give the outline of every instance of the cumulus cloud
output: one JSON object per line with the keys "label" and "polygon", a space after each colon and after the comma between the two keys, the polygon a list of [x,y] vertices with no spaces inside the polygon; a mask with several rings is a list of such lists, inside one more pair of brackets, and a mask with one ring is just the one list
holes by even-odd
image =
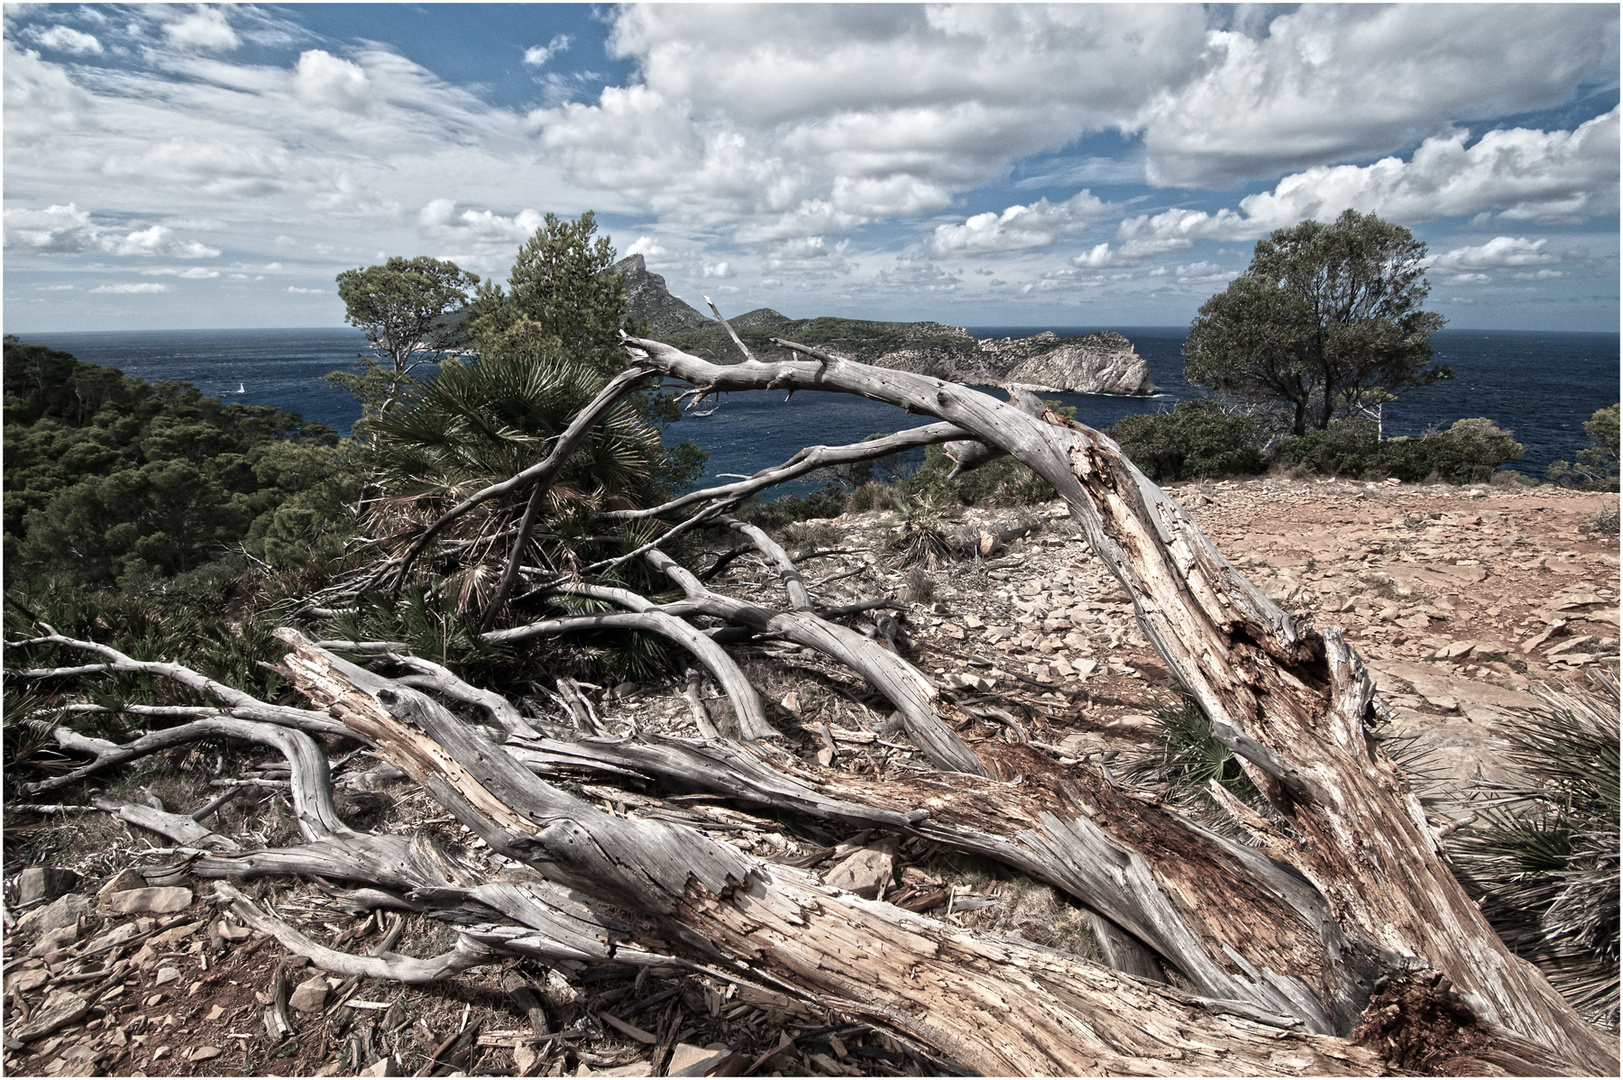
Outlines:
{"label": "cumulus cloud", "polygon": [[58,25],[45,28],[30,28],[29,39],[48,49],[79,55],[101,54],[105,51],[97,36],[66,26]]}
{"label": "cumulus cloud", "polygon": [[74,131],[82,127],[95,107],[94,99],[71,81],[60,66],[42,60],[38,51],[17,49],[8,36],[0,44],[3,55],[6,139],[23,141],[34,136]]}
{"label": "cumulus cloud", "polygon": [[607,87],[594,104],[572,103],[533,114],[544,144],[581,181],[614,190],[671,218],[736,230],[742,241],[761,244],[816,232],[843,232],[886,216],[936,212],[950,205],[956,193],[994,181],[1021,155],[1065,145],[1086,129],[1127,122],[1152,88],[1177,78],[1203,40],[1202,14],[1190,7],[847,7],[836,18],[814,7],[649,5],[618,8],[612,45],[618,55],[636,59],[641,80],[627,87]]}
{"label": "cumulus cloud", "polygon": [[60,254],[102,250],[101,230],[91,220],[90,214],[71,203],[64,205],[53,205],[40,212],[19,208],[7,208],[4,213],[6,248],[43,253]]}
{"label": "cumulus cloud", "polygon": [[1109,209],[1103,201],[1084,189],[1070,199],[1056,205],[1043,198],[1032,204],[1011,206],[1000,213],[988,212],[972,216],[961,225],[944,224],[937,227],[927,246],[936,256],[970,252],[1011,251],[1052,245],[1061,236],[1085,231]]}
{"label": "cumulus cloud", "polygon": [[211,51],[228,51],[236,48],[240,43],[238,36],[229,23],[222,8],[195,5],[192,12],[164,26],[164,35],[170,44],[178,47]]}
{"label": "cumulus cloud", "polygon": [[219,249],[209,247],[197,241],[178,238],[167,226],[155,225],[145,229],[132,232],[110,245],[110,250],[119,255],[165,256],[184,258],[205,258],[218,257],[221,253]]}
{"label": "cumulus cloud", "polygon": [[293,294],[322,295],[326,294],[328,290],[288,286],[287,292]]}
{"label": "cumulus cloud", "polygon": [[1500,218],[1541,222],[1574,222],[1596,214],[1617,212],[1619,185],[1619,109],[1614,109],[1569,131],[1544,131],[1521,128],[1489,131],[1471,147],[1467,131],[1459,130],[1424,140],[1409,162],[1389,157],[1368,166],[1317,167],[1282,179],[1273,191],[1247,197],[1240,204],[1247,215],[1261,223],[1292,223],[1305,217],[1327,218],[1347,207],[1412,222],[1495,210]]}
{"label": "cumulus cloud", "polygon": [[716,263],[704,262],[702,270],[702,277],[724,279],[736,276],[736,271],[728,261],[724,260]]}
{"label": "cumulus cloud", "polygon": [[1523,237],[1498,236],[1481,245],[1456,248],[1435,257],[1431,264],[1434,268],[1455,269],[1495,269],[1534,266],[1551,263],[1556,257],[1545,249],[1548,243],[1547,237],[1533,240]]}
{"label": "cumulus cloud", "polygon": [[295,69],[294,84],[298,98],[308,103],[354,113],[364,112],[371,106],[372,88],[368,74],[359,64],[333,55],[320,48],[301,53]]}
{"label": "cumulus cloud", "polygon": [[485,244],[508,244],[529,239],[544,222],[543,214],[527,208],[510,217],[496,214],[489,210],[466,209],[458,212],[456,200],[437,198],[428,203],[419,211],[418,224],[425,233],[442,239]]}
{"label": "cumulus cloud", "polygon": [[1247,241],[1310,218],[1329,223],[1348,208],[1411,224],[1446,217],[1472,216],[1541,222],[1573,222],[1617,210],[1619,195],[1619,108],[1569,131],[1540,131],[1521,128],[1489,131],[1471,147],[1467,131],[1455,131],[1423,141],[1409,162],[1393,157],[1365,166],[1318,167],[1284,177],[1272,190],[1243,197],[1237,211],[1225,207],[1214,213],[1176,208],[1124,219],[1117,230],[1118,246],[1101,244],[1072,260],[1076,265],[1094,267],[1133,265],[1163,253],[1187,249],[1202,241]]}
{"label": "cumulus cloud", "polygon": [[556,54],[568,50],[572,40],[569,35],[560,34],[553,37],[546,46],[533,46],[525,50],[523,61],[526,65],[537,67],[543,66]]}
{"label": "cumulus cloud", "polygon": [[1196,78],[1161,91],[1143,109],[1134,126],[1141,127],[1151,182],[1214,187],[1329,161],[1365,158],[1390,152],[1458,118],[1524,112],[1562,104],[1584,78],[1616,79],[1619,15],[1615,6],[1416,4],[1412,5],[1306,5],[1251,31],[1212,30]]}
{"label": "cumulus cloud", "polygon": [[5,211],[5,245],[7,249],[44,254],[72,254],[90,252],[104,252],[120,255],[160,255],[183,258],[207,258],[220,256],[221,252],[197,241],[180,238],[167,226],[156,225],[122,235],[93,221],[89,212],[70,204],[52,205],[41,211],[13,207]]}
{"label": "cumulus cloud", "polygon": [[89,291],[98,294],[124,294],[128,295],[165,293],[170,291],[170,287],[166,284],[158,283],[119,283],[97,286]]}
{"label": "cumulus cloud", "polygon": [[623,255],[628,257],[632,255],[640,254],[646,257],[654,257],[665,254],[666,250],[651,237],[644,235],[639,237],[623,251]]}
{"label": "cumulus cloud", "polygon": [[[616,10],[611,49],[638,65],[635,83],[605,89],[595,102],[566,104],[532,114],[544,144],[581,182],[603,187],[674,220],[731,231],[741,243],[767,243],[786,236],[846,232],[885,217],[938,212],[965,191],[999,180],[1019,158],[1067,146],[1088,132],[1142,133],[1149,174],[1161,183],[1227,186],[1239,179],[1389,152],[1443,128],[1457,117],[1524,111],[1560,103],[1585,79],[1609,78],[1616,62],[1617,11],[1609,7],[1308,6],[1277,19],[1237,18],[1191,6],[922,6],[842,8],[838,18],[811,6],[628,5]],[[1049,244],[1051,232],[996,215],[946,226],[931,240],[931,251],[1008,250]]]}

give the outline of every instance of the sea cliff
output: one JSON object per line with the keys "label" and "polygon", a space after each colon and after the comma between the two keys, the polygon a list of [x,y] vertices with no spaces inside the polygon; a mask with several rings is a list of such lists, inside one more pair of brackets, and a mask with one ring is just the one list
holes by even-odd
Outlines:
{"label": "sea cliff", "polygon": [[[792,319],[766,307],[730,318],[734,330],[762,360],[783,352],[771,343],[773,336],[832,351],[860,362],[927,375],[955,382],[1042,391],[1147,396],[1156,392],[1147,364],[1123,335],[1108,331],[1064,339],[1050,332],[1022,339],[977,340],[963,328],[929,321],[901,323],[833,318]],[[628,311],[633,321],[646,321],[652,335],[713,362],[736,363],[740,355],[721,325],[669,293],[662,276],[649,272],[641,255],[631,255],[608,270],[625,277]]]}

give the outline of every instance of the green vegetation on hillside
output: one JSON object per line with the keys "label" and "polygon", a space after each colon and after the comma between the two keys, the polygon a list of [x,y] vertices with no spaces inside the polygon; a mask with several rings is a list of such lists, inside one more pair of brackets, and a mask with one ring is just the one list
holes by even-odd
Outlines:
{"label": "green vegetation on hillside", "polygon": [[272,407],[221,403],[183,382],[140,382],[113,368],[82,363],[66,353],[7,339],[4,348],[4,542],[7,586],[20,580],[60,574],[78,585],[140,584],[194,571],[238,547],[274,564],[290,564],[320,552],[335,554],[347,531],[347,505],[356,495],[353,469],[333,430]]}

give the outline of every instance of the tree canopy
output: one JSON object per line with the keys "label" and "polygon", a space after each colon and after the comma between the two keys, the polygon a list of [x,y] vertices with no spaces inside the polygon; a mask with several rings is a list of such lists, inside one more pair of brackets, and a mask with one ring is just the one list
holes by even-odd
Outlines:
{"label": "tree canopy", "polygon": [[461,270],[455,263],[426,257],[409,259],[394,256],[381,265],[345,271],[337,275],[338,292],[346,307],[346,321],[368,333],[376,358],[365,358],[360,373],[335,375],[361,400],[369,415],[384,415],[409,383],[413,369],[426,362],[436,362],[467,339],[457,314],[468,305],[469,291],[479,283],[478,276]]}
{"label": "tree canopy", "polygon": [[223,403],[182,382],[145,383],[115,369],[84,363],[64,352],[7,340],[5,344],[5,557],[8,582],[32,575],[64,574],[83,585],[108,585],[192,571],[239,543],[273,563],[298,563],[343,533],[353,483],[332,430],[273,407]]}
{"label": "tree canopy", "polygon": [[1430,288],[1424,277],[1426,248],[1407,228],[1349,209],[1330,225],[1308,220],[1258,243],[1248,270],[1202,306],[1183,349],[1188,380],[1249,404],[1280,406],[1289,413],[1292,434],[1322,428],[1373,396],[1386,400],[1403,391],[1453,377],[1450,366],[1430,364],[1434,353],[1429,338],[1445,324],[1441,315],[1421,309]]}
{"label": "tree canopy", "polygon": [[616,259],[609,237],[596,236],[595,216],[589,210],[576,219],[564,219],[548,212],[542,225],[517,253],[506,290],[491,282],[480,290],[468,326],[481,356],[508,353],[533,357],[561,349],[607,374],[620,369],[623,357],[618,350],[618,336],[627,316],[623,276],[605,273]]}

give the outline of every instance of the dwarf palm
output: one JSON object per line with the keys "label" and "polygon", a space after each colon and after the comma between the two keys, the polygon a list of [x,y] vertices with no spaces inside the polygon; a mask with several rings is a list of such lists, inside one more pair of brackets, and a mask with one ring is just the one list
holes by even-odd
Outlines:
{"label": "dwarf palm", "polygon": [[[557,436],[604,385],[604,377],[589,365],[548,348],[537,353],[504,352],[443,366],[436,376],[406,393],[394,413],[378,423],[378,461],[385,494],[371,506],[371,521],[389,546],[403,548],[451,507],[487,485],[505,479],[544,459]],[[659,494],[663,446],[658,432],[628,402],[609,413],[568,461],[549,490],[534,534],[535,550],[524,554],[555,570],[577,562],[595,542],[588,535],[594,511],[631,506]],[[461,611],[482,609],[498,578],[530,493],[522,489],[480,505],[444,534],[439,567]]]}

